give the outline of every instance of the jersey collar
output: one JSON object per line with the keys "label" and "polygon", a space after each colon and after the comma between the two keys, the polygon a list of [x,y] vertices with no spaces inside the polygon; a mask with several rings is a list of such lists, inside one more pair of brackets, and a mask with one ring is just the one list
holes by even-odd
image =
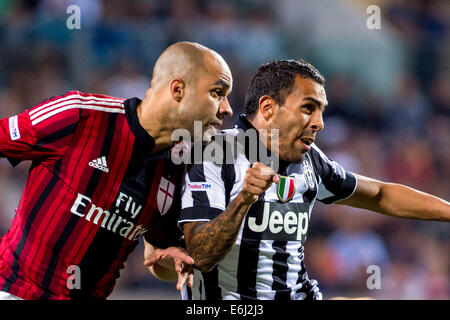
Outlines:
{"label": "jersey collar", "polygon": [[165,159],[169,158],[171,154],[171,147],[165,149],[154,155],[150,155],[155,145],[155,141],[153,137],[142,127],[139,121],[137,113],[137,108],[141,101],[140,99],[135,97],[124,101],[125,110],[126,118],[130,128],[134,135],[136,139],[136,143],[142,145],[142,150],[148,153],[148,160],[157,161],[155,160]]}
{"label": "jersey collar", "polygon": [[[256,134],[258,138],[258,146],[257,150],[258,154],[257,157],[257,161],[261,161],[259,156],[261,151],[269,156],[271,155],[271,151],[267,149],[263,143],[259,140],[259,133],[257,129],[252,125],[248,119],[246,114],[240,114],[239,118],[235,127],[236,129],[240,129],[244,131],[244,132],[251,129],[256,131]],[[245,151],[245,155],[248,160],[250,160],[250,148],[249,146],[246,142],[244,147]],[[251,158],[254,159],[254,156]]]}
{"label": "jersey collar", "polygon": [[[237,129],[241,129],[244,131],[251,129],[256,130],[256,132],[258,139],[258,150],[257,161],[260,161],[260,156],[259,158],[260,150],[268,156],[270,157],[271,155],[271,151],[267,149],[265,145],[259,140],[259,133],[257,129],[252,125],[248,119],[246,114],[241,114],[235,127]],[[287,167],[290,163],[286,161],[282,160],[279,161],[279,166],[278,173],[282,174],[286,174],[285,173]],[[247,159],[250,160],[249,153],[250,149],[248,144],[246,143],[244,147],[245,147],[245,154]],[[266,165],[270,166],[270,164],[264,163]]]}
{"label": "jersey collar", "polygon": [[140,98],[134,98],[128,99],[124,101],[125,113],[128,124],[136,139],[136,142],[140,144],[145,145],[145,149],[151,153],[155,145],[155,141],[153,137],[142,127],[139,121],[137,114],[137,107],[141,102]]}

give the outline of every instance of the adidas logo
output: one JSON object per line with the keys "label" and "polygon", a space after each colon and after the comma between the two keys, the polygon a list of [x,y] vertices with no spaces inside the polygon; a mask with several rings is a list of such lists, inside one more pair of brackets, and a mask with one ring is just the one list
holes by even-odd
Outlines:
{"label": "adidas logo", "polygon": [[106,157],[104,156],[87,163],[90,164],[88,165],[96,169],[102,170],[103,171],[107,173],[109,172],[109,169],[106,162]]}

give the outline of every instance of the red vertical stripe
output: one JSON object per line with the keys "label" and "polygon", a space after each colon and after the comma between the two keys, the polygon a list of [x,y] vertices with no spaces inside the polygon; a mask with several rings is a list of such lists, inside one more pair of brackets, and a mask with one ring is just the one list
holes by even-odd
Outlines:
{"label": "red vertical stripe", "polygon": [[[70,194],[71,192],[67,190],[68,186],[55,188],[55,192],[48,203],[46,203],[49,207],[45,209],[43,207],[43,212],[61,212],[56,215],[44,215],[44,219],[40,224],[40,229],[38,234],[48,235],[46,240],[50,243],[54,243],[71,217],[70,208],[73,200]],[[78,132],[83,132],[85,137],[89,138],[89,140],[83,138],[76,140],[78,144],[74,149],[78,151],[73,153],[77,158],[67,157],[64,162],[72,162],[81,163],[82,157],[92,146],[91,136],[85,133],[93,131],[99,135],[101,130],[94,130],[102,126],[102,119],[106,115],[102,113],[93,113],[81,127]],[[50,248],[41,245],[38,250],[38,255],[31,265],[37,265],[44,269],[48,264],[51,258],[51,254],[49,254]],[[74,190],[78,190],[79,182],[86,178],[86,174],[81,174],[77,170],[78,174],[73,177],[72,181],[66,181],[66,183],[71,185]],[[41,281],[45,271],[35,267],[34,280]],[[68,195],[64,196],[60,194],[68,191]],[[64,179],[64,174],[62,171],[60,176]],[[51,200],[59,200],[52,203]],[[54,279],[57,281],[58,277]]]}
{"label": "red vertical stripe", "polygon": [[[53,244],[58,237],[71,216],[70,209],[73,200],[68,186],[69,184],[74,190],[78,190],[78,186],[83,179],[86,179],[86,174],[80,174],[78,169],[78,175],[73,175],[72,180],[66,180],[67,185],[56,188],[54,192],[45,204],[46,208],[41,208],[42,212],[55,212],[60,214],[43,214],[36,218],[36,224],[38,227],[36,234],[48,235],[43,240]],[[36,265],[41,266],[47,266],[51,258],[51,254],[49,254],[49,248],[44,245],[40,245],[35,255],[31,259],[30,265],[34,268],[35,272],[30,274],[36,281],[41,281],[45,271],[35,267]],[[78,145],[73,148],[74,152],[68,155],[63,164],[60,175],[64,180],[64,172],[69,173],[67,169],[66,163],[79,163],[83,160],[81,158],[86,151],[90,149],[89,139],[78,139]],[[94,128],[98,128],[102,123],[102,113],[94,113],[87,120],[77,131],[76,136],[81,132],[95,132]],[[67,210],[60,210],[64,208]],[[40,220],[37,218],[43,218]],[[60,195],[65,194],[65,196]]]}
{"label": "red vertical stripe", "polygon": [[[107,178],[99,185],[98,191],[93,198],[98,199],[105,194],[109,195],[105,202],[104,201],[106,208],[110,208],[115,200],[127,168],[126,164],[130,159],[133,149],[134,137],[129,130],[121,130],[122,135],[118,137],[119,141],[113,143],[114,146],[119,146],[119,150],[112,150],[111,155],[121,155],[114,157],[108,158],[111,174],[106,175]],[[78,263],[80,262],[94,237],[96,232],[90,234],[89,239],[77,239],[79,240],[72,245],[75,247],[80,249],[74,252],[73,260]],[[94,231],[96,231],[100,228],[102,221],[101,219]],[[103,189],[110,184],[110,189]],[[112,184],[113,181],[119,181],[119,183]],[[126,121],[123,125],[127,126]],[[112,174],[114,171],[116,174]]]}
{"label": "red vertical stripe", "polygon": [[294,191],[294,181],[293,179],[289,179],[289,197],[292,197],[294,193],[295,189]]}
{"label": "red vertical stripe", "polygon": [[[142,225],[145,227],[147,226],[152,218],[154,213],[157,208],[157,203],[156,198],[159,188],[159,183],[164,171],[164,162],[167,161],[163,159],[158,161],[155,170],[155,174],[153,178],[151,190],[148,197],[147,202],[143,207],[145,210],[137,221],[135,225]],[[109,283],[113,283],[115,279],[114,271],[118,269],[123,262],[123,258],[128,254],[130,249],[130,245],[136,245],[136,241],[124,241],[118,255],[118,257],[111,266],[108,273],[98,282],[97,286],[96,295],[104,295],[104,292],[100,291]]]}

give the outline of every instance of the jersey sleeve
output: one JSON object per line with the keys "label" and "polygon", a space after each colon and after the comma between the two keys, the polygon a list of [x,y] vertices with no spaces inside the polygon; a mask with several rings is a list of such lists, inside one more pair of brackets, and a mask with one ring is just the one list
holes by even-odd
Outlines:
{"label": "jersey sleeve", "polygon": [[356,177],[350,172],[346,170],[337,162],[329,159],[315,144],[311,150],[311,157],[319,179],[318,194],[317,199],[326,204],[331,204],[349,197],[355,192],[357,183]]}
{"label": "jersey sleeve", "polygon": [[186,222],[201,221],[209,221],[224,211],[226,207],[226,188],[224,180],[226,177],[224,173],[225,166],[208,161],[202,163],[189,165],[185,177],[185,182],[182,193],[182,208],[179,223],[180,225]]}
{"label": "jersey sleeve", "polygon": [[178,228],[179,209],[178,205],[178,209],[170,213],[163,216],[159,219],[151,223],[148,230],[144,236],[144,239],[149,243],[155,247],[165,249],[172,246],[185,247],[184,240],[182,239],[182,235],[181,229]]}
{"label": "jersey sleeve", "polygon": [[62,155],[68,146],[70,138],[77,126],[80,118],[78,110],[70,107],[79,96],[77,91],[73,91],[61,96],[55,97],[46,100],[34,107],[23,112],[23,113],[0,120],[0,156],[8,159],[14,166],[24,160],[44,160],[53,158],[57,158]]}

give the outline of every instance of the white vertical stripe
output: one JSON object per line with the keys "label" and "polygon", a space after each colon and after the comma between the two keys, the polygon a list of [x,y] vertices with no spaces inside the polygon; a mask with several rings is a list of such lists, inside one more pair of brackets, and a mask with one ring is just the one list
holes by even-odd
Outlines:
{"label": "white vertical stripe", "polygon": [[221,294],[224,300],[231,300],[236,299],[238,295],[230,295],[231,292],[237,293],[237,274],[238,266],[239,256],[240,246],[233,246],[230,251],[225,257],[223,263],[218,264],[218,279],[221,286]]}
{"label": "white vertical stripe", "polygon": [[206,182],[211,184],[212,188],[205,190],[211,207],[216,208],[221,210],[225,210],[226,205],[225,196],[225,186],[223,181],[221,177],[221,171],[222,167],[221,165],[217,165],[209,161],[204,161],[203,166],[204,174]]}
{"label": "white vertical stripe", "polygon": [[290,179],[286,179],[284,187],[283,200],[287,200],[288,199],[289,191],[290,183]]}
{"label": "white vertical stripe", "polygon": [[[199,286],[201,281],[203,285],[203,278],[201,272],[196,269],[194,269],[194,281],[192,289],[192,299],[195,300],[203,300],[205,299],[204,292],[204,287]],[[200,294],[200,290],[202,290],[203,296]]]}
{"label": "white vertical stripe", "polygon": [[188,183],[191,183],[188,173],[185,176],[185,183],[182,189],[182,209],[189,208],[193,207],[193,202],[192,191],[187,189],[186,187]]}
{"label": "white vertical stripe", "polygon": [[275,296],[275,292],[272,290],[273,276],[272,278],[273,268],[273,256],[276,252],[272,247],[274,240],[261,240],[259,249],[260,251],[258,258],[258,264],[256,277],[256,281],[257,299],[266,299],[273,300]]}
{"label": "white vertical stripe", "polygon": [[295,287],[298,279],[298,274],[301,269],[301,261],[299,251],[300,247],[302,246],[300,242],[294,241],[288,241],[286,247],[286,251],[292,253],[288,258],[287,262],[288,266],[287,278],[286,280],[287,286],[291,288]]}

